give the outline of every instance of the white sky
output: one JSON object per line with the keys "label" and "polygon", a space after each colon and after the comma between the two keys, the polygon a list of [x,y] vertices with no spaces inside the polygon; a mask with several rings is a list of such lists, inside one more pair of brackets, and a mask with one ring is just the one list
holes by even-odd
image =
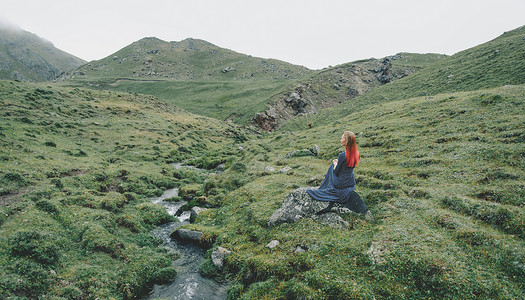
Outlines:
{"label": "white sky", "polygon": [[166,41],[179,41],[189,37],[202,39],[221,47],[258,57],[273,58],[316,69],[372,57],[378,58],[403,52],[452,54],[488,41],[507,31],[525,25],[525,0],[317,0],[97,0],[0,0],[0,20],[7,21],[50,41],[58,48],[88,61],[103,58],[144,37],[155,36]]}

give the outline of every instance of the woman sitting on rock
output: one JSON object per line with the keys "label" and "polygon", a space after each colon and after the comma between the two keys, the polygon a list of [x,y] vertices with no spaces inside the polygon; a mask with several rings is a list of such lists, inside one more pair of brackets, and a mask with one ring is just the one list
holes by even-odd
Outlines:
{"label": "woman sitting on rock", "polygon": [[316,214],[328,213],[336,202],[357,213],[363,214],[367,219],[371,219],[372,217],[366,205],[355,191],[356,184],[353,172],[354,167],[358,164],[360,156],[357,147],[355,134],[350,131],[345,131],[342,135],[340,141],[342,146],[345,147],[345,151],[339,154],[338,159],[334,159],[331,164],[320,187],[316,190],[307,190],[307,192],[314,200],[329,202],[329,206]]}

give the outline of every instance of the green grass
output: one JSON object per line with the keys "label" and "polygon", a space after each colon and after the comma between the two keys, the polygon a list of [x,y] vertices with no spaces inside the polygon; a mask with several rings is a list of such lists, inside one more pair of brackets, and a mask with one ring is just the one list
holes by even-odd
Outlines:
{"label": "green grass", "polygon": [[[215,238],[215,245],[225,247],[233,252],[220,276],[226,276],[232,281],[231,298],[318,298],[325,299],[358,298],[487,298],[516,299],[524,296],[524,193],[523,139],[525,86],[519,85],[469,92],[440,94],[430,98],[422,97],[391,102],[355,113],[338,121],[304,131],[268,134],[264,138],[244,143],[245,153],[237,158],[248,168],[243,173],[245,181],[241,187],[231,190],[202,186],[209,201],[220,204],[218,208],[206,211],[189,228],[202,230]],[[268,219],[292,190],[308,185],[324,174],[331,160],[341,150],[337,140],[344,129],[356,131],[361,157],[360,164],[355,170],[359,192],[377,219],[377,223],[369,223],[357,215],[341,215],[351,225],[348,230],[335,229],[308,219],[271,228],[266,227]],[[321,157],[298,157],[285,160],[284,155],[291,150],[307,148],[314,144],[321,145]],[[228,182],[239,172],[231,169],[208,180]],[[265,166],[279,167],[290,166],[293,170],[286,174],[267,174]],[[274,238],[280,241],[279,247],[272,252],[264,246]],[[293,253],[298,244],[310,249],[304,253]]]}
{"label": "green grass", "polygon": [[199,177],[177,171],[167,163],[192,158],[200,152],[231,148],[240,139],[247,139],[245,131],[232,125],[193,115],[151,97],[112,92],[62,88],[50,85],[0,81],[0,104],[1,108],[0,138],[0,298],[50,298],[117,299],[132,298],[145,292],[154,282],[165,282],[174,276],[175,271],[171,266],[171,256],[162,248],[158,247],[162,242],[148,234],[153,227],[174,220],[163,207],[150,203],[148,197],[161,195],[164,190],[195,180],[200,183]]}
{"label": "green grass", "polygon": [[[475,47],[457,53],[450,57],[439,59],[414,74],[372,90],[361,96],[345,102],[338,106],[320,111],[318,114],[295,118],[283,126],[282,130],[293,130],[306,129],[308,122],[314,126],[322,124],[374,106],[393,101],[416,97],[429,96],[448,92],[471,91],[487,88],[492,88],[507,85],[525,84],[525,47],[523,37],[525,33],[525,27],[521,27],[514,30],[507,32],[493,40]],[[415,57],[410,62],[416,62]]]}
{"label": "green grass", "polygon": [[227,120],[229,117],[237,123],[244,124],[250,124],[256,112],[265,110],[267,105],[266,103],[269,98],[282,90],[287,83],[286,81],[166,81],[155,81],[151,82],[145,81],[119,80],[117,83],[101,86],[106,88],[133,93],[137,93],[154,95],[167,102],[193,113],[203,115],[221,120]]}

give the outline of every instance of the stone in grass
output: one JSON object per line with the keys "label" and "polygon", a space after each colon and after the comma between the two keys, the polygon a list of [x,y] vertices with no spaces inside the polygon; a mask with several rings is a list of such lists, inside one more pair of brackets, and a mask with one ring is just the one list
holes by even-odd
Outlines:
{"label": "stone in grass", "polygon": [[207,208],[203,208],[196,206],[195,206],[191,209],[190,216],[190,223],[196,222],[195,221],[198,215],[199,214],[204,211],[208,210]]}
{"label": "stone in grass", "polygon": [[269,174],[275,172],[275,168],[274,168],[270,166],[266,166],[264,172],[265,174]]}
{"label": "stone in grass", "polygon": [[224,261],[225,257],[231,254],[231,251],[230,251],[225,248],[219,246],[212,252],[211,257],[212,262],[216,268],[222,269],[224,265]]}
{"label": "stone in grass", "polygon": [[314,200],[307,194],[306,189],[316,189],[314,188],[303,187],[295,190],[289,194],[287,198],[283,202],[281,208],[277,209],[270,217],[268,223],[269,227],[274,226],[284,223],[293,223],[303,218],[311,218],[335,228],[348,228],[349,224],[336,214],[331,212],[325,213],[320,215],[316,215],[316,212],[320,211],[328,206],[328,203]]}
{"label": "stone in grass", "polygon": [[301,150],[294,150],[286,154],[284,158],[287,159],[294,157],[310,156],[314,156],[316,155],[309,150],[307,149],[303,149]]}
{"label": "stone in grass", "polygon": [[272,240],[272,241],[268,243],[265,247],[271,250],[278,246],[281,243],[277,240]]}
{"label": "stone in grass", "polygon": [[282,174],[285,173],[289,172],[292,168],[288,166],[287,166],[283,168],[278,171],[278,173]]}

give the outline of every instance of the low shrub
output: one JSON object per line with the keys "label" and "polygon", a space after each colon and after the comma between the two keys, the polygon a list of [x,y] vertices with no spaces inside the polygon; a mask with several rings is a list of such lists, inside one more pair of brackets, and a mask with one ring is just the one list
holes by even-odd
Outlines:
{"label": "low shrub", "polygon": [[192,200],[192,199],[201,195],[201,185],[199,184],[193,184],[189,185],[186,185],[182,186],[179,190],[179,195],[183,200],[188,201]]}
{"label": "low shrub", "polygon": [[230,166],[230,170],[237,172],[242,173],[246,172],[247,168],[245,164],[241,162],[235,162]]}
{"label": "low shrub", "polygon": [[[43,294],[47,291],[53,282],[52,278],[49,271],[39,264],[33,261],[25,259],[15,259],[10,264],[6,271],[4,269],[0,278],[0,296],[5,297],[4,299],[40,299]],[[25,297],[18,297],[23,294]],[[4,293],[8,295],[1,295]]]}
{"label": "low shrub", "polygon": [[101,199],[100,204],[101,208],[108,210],[108,211],[117,212],[121,210],[125,203],[127,203],[127,198],[122,194],[115,192],[109,192]]}
{"label": "low shrub", "polygon": [[37,202],[36,201],[35,205],[37,208],[52,215],[56,215],[58,214],[58,210],[56,206],[50,202],[46,200],[41,200]]}
{"label": "low shrub", "polygon": [[172,267],[166,267],[158,270],[154,273],[152,280],[153,283],[158,284],[165,284],[170,282],[174,280],[177,274],[176,269]]}
{"label": "low shrub", "polygon": [[12,255],[22,257],[30,258],[42,264],[56,264],[58,261],[60,256],[58,247],[49,237],[45,236],[38,232],[34,231],[18,231],[9,239],[9,243]]}
{"label": "low shrub", "polygon": [[91,251],[98,251],[110,254],[115,254],[118,250],[123,249],[124,245],[118,238],[111,234],[103,227],[97,224],[90,224],[84,232],[82,236],[82,244],[85,249]]}
{"label": "low shrub", "polygon": [[140,214],[143,220],[146,224],[155,225],[159,225],[170,222],[174,221],[174,217],[168,214],[165,208],[159,205],[151,203],[143,203],[136,206],[136,207]]}
{"label": "low shrub", "polygon": [[143,227],[141,223],[143,219],[139,219],[137,216],[128,214],[124,214],[117,217],[116,222],[118,225],[128,229],[133,232],[137,233],[143,230]]}

